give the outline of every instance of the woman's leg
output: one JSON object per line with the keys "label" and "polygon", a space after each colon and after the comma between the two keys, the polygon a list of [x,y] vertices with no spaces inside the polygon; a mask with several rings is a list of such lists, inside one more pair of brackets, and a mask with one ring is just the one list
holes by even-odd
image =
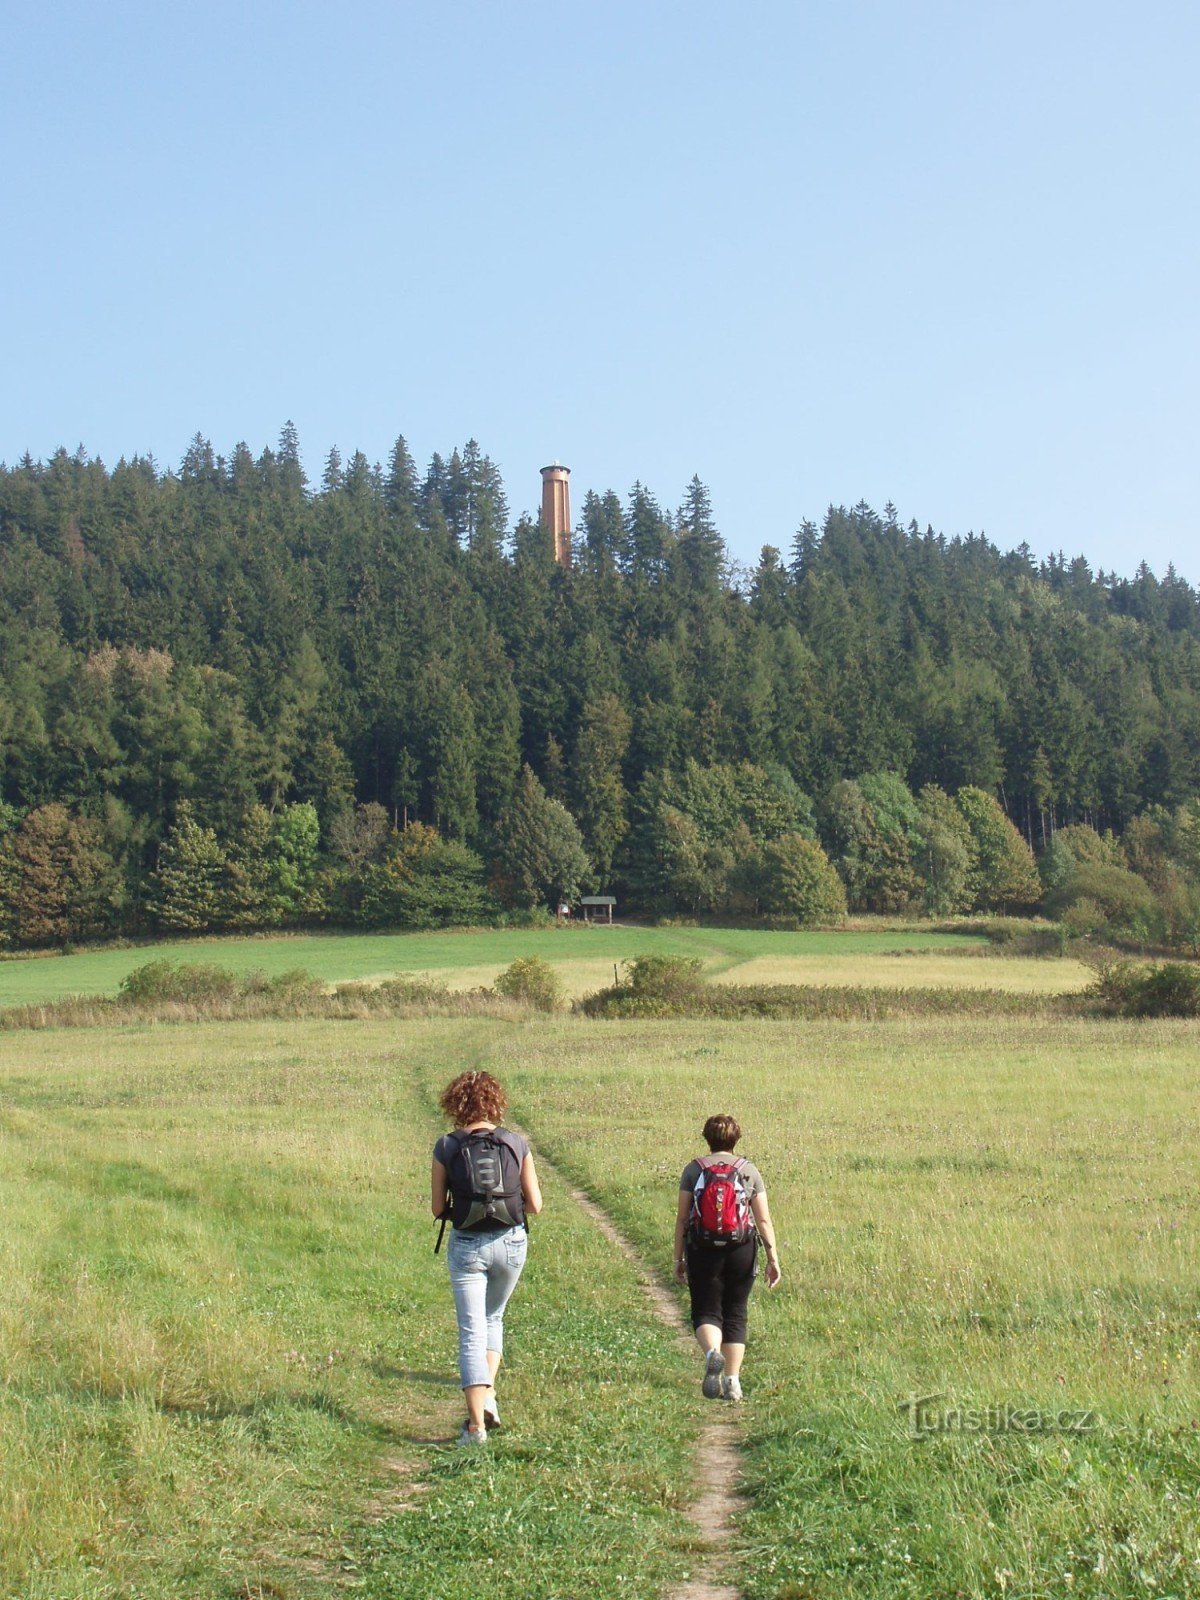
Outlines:
{"label": "woman's leg", "polygon": [[728,1377],[739,1377],[745,1350],[745,1344],[726,1340],[721,1344],[722,1352],[725,1358],[725,1372]]}
{"label": "woman's leg", "polygon": [[740,1374],[746,1344],[748,1303],[757,1269],[757,1239],[752,1239],[743,1244],[731,1247],[727,1252],[723,1282],[723,1337],[722,1350],[725,1357],[725,1370],[728,1377],[737,1378]]}
{"label": "woman's leg", "polygon": [[484,1256],[485,1238],[455,1232],[448,1248],[448,1265],[458,1324],[460,1378],[467,1406],[469,1426],[475,1431],[484,1428],[484,1403],[493,1378],[487,1360],[487,1302],[488,1280]]}
{"label": "woman's leg", "polygon": [[722,1307],[721,1265],[719,1253],[695,1246],[690,1241],[686,1247],[687,1265],[687,1276],[693,1328],[701,1350],[706,1353],[721,1347],[723,1318]]}
{"label": "woman's leg", "polygon": [[489,1249],[485,1308],[486,1318],[486,1358],[490,1378],[493,1382],[502,1358],[504,1311],[522,1273],[527,1251],[527,1235],[523,1229],[514,1229],[502,1235],[493,1236]]}
{"label": "woman's leg", "polygon": [[724,1273],[723,1252],[689,1244],[687,1251],[687,1274],[694,1332],[700,1348],[705,1353],[705,1371],[702,1389],[707,1398],[719,1397],[724,1365],[721,1355],[724,1316],[722,1308],[723,1296],[722,1284]]}

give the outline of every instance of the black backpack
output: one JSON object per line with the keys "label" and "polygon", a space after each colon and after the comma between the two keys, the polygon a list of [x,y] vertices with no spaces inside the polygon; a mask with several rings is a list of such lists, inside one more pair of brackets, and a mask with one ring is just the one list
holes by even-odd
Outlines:
{"label": "black backpack", "polygon": [[435,1252],[440,1250],[447,1220],[458,1230],[474,1230],[487,1221],[503,1227],[527,1226],[521,1182],[521,1160],[513,1145],[512,1136],[500,1129],[483,1129],[470,1132],[455,1132],[446,1137],[451,1147],[447,1152],[446,1166],[449,1208],[443,1212]]}

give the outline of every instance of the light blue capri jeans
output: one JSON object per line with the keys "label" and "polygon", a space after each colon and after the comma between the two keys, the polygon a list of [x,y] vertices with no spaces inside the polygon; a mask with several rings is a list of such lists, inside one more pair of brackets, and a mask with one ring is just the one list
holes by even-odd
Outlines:
{"label": "light blue capri jeans", "polygon": [[524,1227],[481,1233],[454,1231],[449,1242],[447,1258],[458,1323],[460,1376],[462,1387],[492,1384],[486,1357],[488,1351],[503,1353],[503,1313],[525,1265],[528,1237]]}

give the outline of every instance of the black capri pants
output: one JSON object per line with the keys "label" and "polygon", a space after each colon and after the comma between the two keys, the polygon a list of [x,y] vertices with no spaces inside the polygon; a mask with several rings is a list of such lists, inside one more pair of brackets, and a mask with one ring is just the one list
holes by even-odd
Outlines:
{"label": "black capri pants", "polygon": [[721,1329],[723,1343],[745,1343],[747,1335],[747,1306],[757,1269],[757,1236],[753,1235],[741,1244],[716,1247],[688,1240],[686,1248],[687,1271],[693,1329],[705,1322]]}

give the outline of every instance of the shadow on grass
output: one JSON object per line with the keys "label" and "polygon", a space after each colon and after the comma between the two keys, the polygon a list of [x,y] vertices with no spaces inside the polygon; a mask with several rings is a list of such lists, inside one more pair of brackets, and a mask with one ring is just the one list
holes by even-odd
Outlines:
{"label": "shadow on grass", "polygon": [[375,1360],[368,1364],[370,1371],[379,1378],[416,1384],[422,1386],[431,1386],[456,1390],[461,1386],[455,1377],[441,1373],[406,1368],[381,1360]]}

